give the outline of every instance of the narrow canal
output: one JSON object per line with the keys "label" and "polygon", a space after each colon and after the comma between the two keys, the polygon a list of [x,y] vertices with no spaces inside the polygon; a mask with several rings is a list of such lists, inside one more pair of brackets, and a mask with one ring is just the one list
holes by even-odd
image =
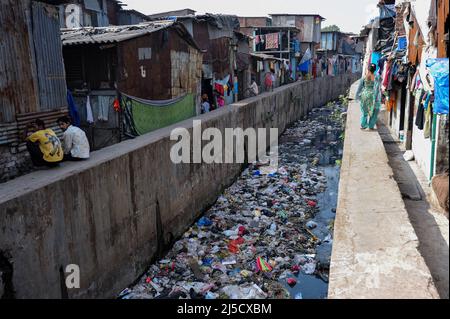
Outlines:
{"label": "narrow canal", "polygon": [[334,220],[336,210],[343,135],[341,115],[346,110],[341,102],[330,102],[325,107],[313,109],[306,120],[296,122],[281,135],[279,142],[279,167],[274,173],[259,163],[254,163],[244,170],[238,180],[221,195],[216,202],[173,246],[163,259],[150,266],[147,272],[132,286],[123,290],[118,296],[124,299],[150,299],[154,298],[187,299],[257,299],[270,298],[321,299],[327,298],[328,282],[328,273],[330,261]]}

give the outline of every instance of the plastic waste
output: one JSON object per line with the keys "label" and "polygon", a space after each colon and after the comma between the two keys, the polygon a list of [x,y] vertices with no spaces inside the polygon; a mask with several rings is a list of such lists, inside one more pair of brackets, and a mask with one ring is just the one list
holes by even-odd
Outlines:
{"label": "plastic waste", "polygon": [[258,257],[256,261],[256,266],[258,271],[266,272],[270,272],[273,269],[271,265],[265,261],[262,257]]}
{"label": "plastic waste", "polygon": [[336,105],[328,108],[315,108],[306,121],[298,121],[283,133],[278,147],[279,155],[279,167],[275,168],[259,162],[250,163],[233,185],[226,189],[209,210],[187,230],[160,261],[155,262],[137,284],[121,293],[123,298],[176,298],[210,299],[233,298],[289,298],[302,296],[298,294],[290,295],[287,280],[293,285],[295,279],[299,285],[299,276],[310,275],[326,277],[327,271],[323,262],[328,257],[324,244],[332,244],[332,222],[328,226],[328,232],[322,219],[314,217],[319,211],[318,194],[327,188],[328,178],[321,165],[326,165],[333,169],[340,169],[334,165],[342,156],[342,142],[339,137],[341,132],[339,116],[333,118],[332,112],[341,110],[340,106]]}
{"label": "plastic waste", "polygon": [[318,226],[316,222],[312,221],[308,221],[306,225],[309,229],[314,229]]}
{"label": "plastic waste", "polygon": [[406,161],[410,161],[414,160],[415,157],[413,151],[409,150],[407,150],[403,155],[404,160]]}
{"label": "plastic waste", "polygon": [[292,287],[296,285],[297,284],[297,280],[296,279],[291,277],[292,278],[288,278],[287,281],[288,285]]}
{"label": "plastic waste", "polygon": [[213,223],[210,219],[206,217],[202,217],[202,219],[201,217],[197,223],[197,225],[201,227],[205,226],[207,227],[212,225]]}
{"label": "plastic waste", "polygon": [[301,292],[300,292],[296,294],[294,298],[295,299],[303,299],[303,296]]}

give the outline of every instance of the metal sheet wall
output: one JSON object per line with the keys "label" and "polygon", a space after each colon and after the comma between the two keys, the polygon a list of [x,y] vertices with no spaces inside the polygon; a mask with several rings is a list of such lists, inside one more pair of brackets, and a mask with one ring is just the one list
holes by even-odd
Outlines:
{"label": "metal sheet wall", "polygon": [[59,30],[59,21],[58,12],[54,7],[32,2],[28,0],[19,1],[11,0],[0,0],[0,123],[8,123],[16,121],[17,115],[44,111],[57,110],[66,106],[66,89],[64,68]]}
{"label": "metal sheet wall", "polygon": [[66,106],[66,83],[61,41],[59,35],[59,15],[58,10],[54,7],[45,5],[34,1],[32,5],[33,19],[33,34],[39,89],[40,111],[47,111],[61,108]]}
{"label": "metal sheet wall", "polygon": [[0,109],[0,123],[14,122],[16,113],[36,112],[38,109],[36,74],[32,61],[31,40],[29,36],[29,27],[30,19],[28,7],[29,2],[25,1],[7,0],[0,0]]}
{"label": "metal sheet wall", "polygon": [[[119,56],[118,69],[119,73],[118,86],[119,90],[130,95],[145,99],[171,99],[170,48],[169,41],[174,41],[173,37],[178,37],[173,32],[167,33],[169,31],[165,30],[160,32],[154,32],[148,35],[122,42],[118,44],[118,58]],[[151,57],[139,61],[139,48],[151,48]]]}

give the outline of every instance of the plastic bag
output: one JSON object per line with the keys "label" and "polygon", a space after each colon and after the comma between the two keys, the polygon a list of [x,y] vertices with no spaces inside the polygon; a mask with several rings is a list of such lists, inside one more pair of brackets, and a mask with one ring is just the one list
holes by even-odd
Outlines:
{"label": "plastic bag", "polygon": [[435,103],[432,111],[436,114],[448,114],[449,110],[449,58],[440,58],[438,59],[427,59],[426,65],[432,75],[434,79],[435,91]]}

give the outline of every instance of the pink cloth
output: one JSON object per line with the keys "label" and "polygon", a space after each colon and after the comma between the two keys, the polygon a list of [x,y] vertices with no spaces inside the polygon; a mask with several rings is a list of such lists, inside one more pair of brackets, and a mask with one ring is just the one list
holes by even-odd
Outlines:
{"label": "pink cloth", "polygon": [[266,43],[265,48],[268,49],[278,49],[279,45],[279,37],[278,33],[272,33],[270,34],[266,34]]}

